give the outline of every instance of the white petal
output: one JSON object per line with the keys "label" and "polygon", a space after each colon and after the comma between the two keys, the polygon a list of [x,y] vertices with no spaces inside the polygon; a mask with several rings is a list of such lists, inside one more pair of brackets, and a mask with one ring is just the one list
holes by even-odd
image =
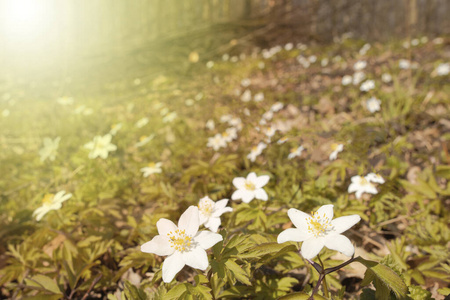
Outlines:
{"label": "white petal", "polygon": [[245,178],[241,177],[236,177],[238,178],[234,178],[232,182],[234,186],[238,189],[244,188],[246,180]]}
{"label": "white petal", "polygon": [[230,207],[226,207],[220,210],[217,210],[212,213],[211,217],[219,217],[224,213],[228,212],[232,212],[233,210],[234,209]]}
{"label": "white petal", "polygon": [[205,250],[201,248],[197,247],[187,252],[183,252],[182,254],[185,264],[193,268],[204,270],[208,267],[209,264],[207,255]]}
{"label": "white petal", "polygon": [[310,237],[306,232],[300,229],[296,228],[290,228],[283,231],[278,235],[277,240],[278,243],[283,243],[288,241],[301,242],[305,241],[306,239]]}
{"label": "white petal", "polygon": [[317,211],[317,212],[320,217],[324,217],[329,219],[330,220],[334,219],[333,218],[334,213],[333,210],[333,205],[331,204],[327,205],[324,205],[320,207]]}
{"label": "white petal", "polygon": [[36,218],[36,221],[40,221],[50,210],[46,207],[44,206],[42,206],[38,208],[33,212],[33,216],[37,217]]}
{"label": "white petal", "polygon": [[185,266],[182,256],[180,252],[174,252],[174,253],[166,258],[163,264],[162,269],[162,277],[164,282],[166,283],[170,283],[178,272]]}
{"label": "white petal", "polygon": [[209,217],[204,215],[203,213],[199,212],[199,225],[202,225],[206,223],[209,219]]}
{"label": "white petal", "polygon": [[253,181],[255,185],[256,188],[260,188],[266,185],[270,179],[271,178],[267,175],[261,175],[263,176],[259,176],[255,181]]}
{"label": "white petal", "polygon": [[240,190],[236,190],[235,193],[234,191],[231,197],[232,200],[235,200],[242,199],[243,195],[242,195],[244,191],[243,189],[238,189]]}
{"label": "white petal", "polygon": [[221,221],[219,217],[211,217],[204,225],[205,227],[209,229],[213,232],[217,232],[219,227],[221,223]]}
{"label": "white petal", "polygon": [[348,193],[352,193],[357,191],[359,188],[359,184],[357,183],[351,183],[348,188]]}
{"label": "white petal", "polygon": [[347,256],[352,256],[354,253],[354,247],[351,242],[348,238],[342,235],[331,235],[333,236],[328,236],[326,237],[324,242],[326,247],[332,250],[335,250],[340,252]]}
{"label": "white petal", "polygon": [[190,206],[180,217],[179,221],[178,222],[178,228],[182,230],[185,230],[186,234],[189,235],[193,236],[197,233],[199,226],[199,211],[197,206]]}
{"label": "white petal", "polygon": [[255,173],[256,172],[252,172],[250,173],[249,173],[246,179],[251,182],[255,184],[257,179],[257,177]]}
{"label": "white petal", "polygon": [[208,249],[215,245],[217,243],[223,240],[223,237],[219,234],[206,230],[202,231],[201,231],[194,237],[194,241],[199,244],[200,247],[204,249]]}
{"label": "white petal", "polygon": [[315,257],[320,252],[324,245],[324,243],[323,238],[311,238],[309,239],[304,241],[301,248],[301,254],[304,258],[309,259],[311,259]]}
{"label": "white petal", "polygon": [[304,229],[306,231],[308,226],[307,221],[308,217],[309,219],[311,217],[307,214],[301,211],[294,208],[292,208],[288,210],[288,215],[290,219],[295,226],[296,227],[300,229]]}
{"label": "white petal", "polygon": [[226,207],[227,203],[228,203],[228,199],[224,199],[220,200],[215,203],[214,210],[217,211],[221,210]]}
{"label": "white petal", "polygon": [[268,199],[268,196],[264,189],[260,188],[254,191],[255,198],[258,199],[265,201],[269,200]]}
{"label": "white petal", "polygon": [[173,222],[167,219],[163,218],[161,218],[156,224],[158,231],[159,235],[163,236],[167,236],[167,234],[171,232],[175,232],[178,228]]}
{"label": "white petal", "polygon": [[357,199],[360,199],[364,191],[360,189],[358,190],[357,190],[355,194]]}
{"label": "white petal", "polygon": [[241,193],[242,197],[242,200],[244,203],[248,203],[252,201],[255,197],[255,193],[247,190],[243,190]]}
{"label": "white petal", "polygon": [[366,193],[377,194],[378,192],[375,186],[371,184],[368,184],[366,188],[365,187],[365,191]]}
{"label": "white petal", "polygon": [[170,255],[174,253],[174,249],[170,244],[169,240],[167,238],[160,235],[156,235],[150,242],[145,243],[141,246],[141,250],[142,252],[151,253],[161,256],[163,256]]}
{"label": "white petal", "polygon": [[351,215],[349,216],[345,216],[337,218],[331,221],[332,226],[334,231],[337,233],[341,233],[347,230],[353,226],[361,220],[361,217],[358,215]]}

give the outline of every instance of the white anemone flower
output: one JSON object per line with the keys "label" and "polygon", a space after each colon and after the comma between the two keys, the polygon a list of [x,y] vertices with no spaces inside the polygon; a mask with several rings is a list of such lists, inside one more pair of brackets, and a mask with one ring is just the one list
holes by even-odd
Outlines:
{"label": "white anemone flower", "polygon": [[107,134],[103,136],[95,136],[93,140],[93,141],[90,142],[84,145],[84,148],[91,150],[89,154],[89,158],[91,159],[95,159],[97,157],[102,157],[100,158],[105,159],[108,157],[108,153],[117,150],[117,146],[111,143],[112,136],[111,134]]}
{"label": "white anemone flower", "polygon": [[347,256],[352,256],[355,250],[353,245],[347,237],[341,234],[359,222],[361,218],[359,215],[353,215],[340,217],[333,220],[333,205],[324,205],[310,215],[296,209],[292,208],[288,210],[288,216],[296,228],[290,228],[283,231],[278,235],[277,242],[282,243],[289,241],[298,242],[303,242],[301,249],[301,255],[307,259],[311,259],[318,255],[323,247],[340,252]]}
{"label": "white anemone flower", "polygon": [[329,156],[329,160],[336,160],[337,158],[338,153],[343,151],[343,149],[344,145],[342,144],[333,143],[331,146],[332,152]]}
{"label": "white anemone flower", "polygon": [[288,154],[288,159],[292,159],[296,157],[299,157],[302,153],[304,151],[304,147],[302,146],[298,146],[300,147],[295,147],[291,149],[289,155]]}
{"label": "white anemone flower", "polygon": [[266,201],[268,200],[268,196],[263,188],[268,182],[270,178],[268,175],[257,176],[254,172],[248,174],[247,178],[241,177],[237,177],[233,179],[232,183],[237,189],[232,195],[232,200],[236,200],[241,199],[244,203],[248,203],[255,199]]}
{"label": "white anemone flower", "polygon": [[62,207],[62,203],[72,197],[71,193],[67,194],[66,195],[64,190],[54,194],[46,194],[42,200],[42,206],[38,208],[33,212],[33,216],[36,217],[36,220],[39,221],[50,211],[53,210],[58,210]]}
{"label": "white anemone flower", "polygon": [[135,144],[135,147],[141,147],[145,145],[153,139],[155,135],[153,134],[152,134],[148,136],[141,136],[139,140],[140,141]]}
{"label": "white anemone flower", "polygon": [[352,81],[353,79],[352,83],[355,85],[357,85],[361,83],[365,78],[366,77],[364,72],[360,71],[353,73]]}
{"label": "white anemone flower", "polygon": [[240,131],[243,128],[242,121],[239,117],[235,117],[231,118],[228,122],[229,125],[234,127],[238,130]]}
{"label": "white anemone flower", "polygon": [[140,169],[141,172],[143,172],[143,176],[146,177],[147,177],[152,174],[161,173],[162,173],[162,169],[161,168],[162,164],[161,162],[157,162],[157,163],[152,162],[147,165],[147,166]]}
{"label": "white anemone flower", "polygon": [[385,182],[384,178],[380,175],[372,172],[372,173],[367,174],[365,177],[369,182],[377,183],[381,184],[384,184]]}
{"label": "white anemone flower", "polygon": [[367,62],[365,61],[358,61],[353,65],[353,69],[356,71],[360,71],[366,68],[367,64]]}
{"label": "white anemone flower", "polygon": [[351,183],[348,188],[348,193],[351,193],[356,192],[355,194],[357,199],[360,199],[363,193],[377,194],[378,192],[375,186],[371,183],[369,181],[366,177],[361,177],[363,176],[356,175],[351,178]]}
{"label": "white anemone flower", "polygon": [[65,106],[72,105],[74,103],[74,99],[71,97],[61,97],[57,99],[57,102],[61,105]]}
{"label": "white anemone flower", "polygon": [[381,79],[384,83],[390,83],[392,81],[392,77],[391,74],[387,73],[383,73]]}
{"label": "white anemone flower", "polygon": [[165,283],[171,282],[177,273],[186,265],[196,269],[206,270],[209,265],[207,254],[205,250],[210,248],[223,239],[221,235],[208,230],[198,231],[199,227],[199,212],[198,207],[190,206],[179,218],[178,226],[168,219],[161,218],[156,224],[159,234],[150,241],[141,246],[141,251],[147,253],[152,253],[161,256],[167,256],[162,266],[162,278]]}
{"label": "white anemone flower", "polygon": [[162,123],[170,123],[174,121],[177,117],[177,113],[175,112],[171,112],[169,113],[163,117],[162,121],[164,122]]}
{"label": "white anemone flower", "polygon": [[59,147],[60,137],[56,137],[53,141],[51,138],[46,137],[45,139],[44,137],[44,147],[40,149],[39,153],[41,162],[44,162],[47,158],[52,161],[54,161],[57,154],[57,151]]}
{"label": "white anemone flower", "polygon": [[250,86],[251,82],[252,81],[248,78],[245,78],[241,80],[241,85],[242,87],[246,87]]}
{"label": "white anemone flower", "polygon": [[221,223],[220,216],[224,213],[233,211],[233,208],[227,207],[228,199],[223,199],[216,202],[212,200],[207,196],[200,199],[198,206],[199,210],[199,219],[200,225],[204,225],[205,227],[209,229],[213,232],[217,232],[219,227]]}
{"label": "white anemone flower", "polygon": [[375,97],[370,97],[366,102],[366,107],[369,111],[369,112],[373,113],[380,110],[381,106],[380,107],[381,101]]}
{"label": "white anemone flower", "polygon": [[361,84],[360,89],[361,91],[366,92],[367,92],[375,88],[375,82],[372,80],[367,80]]}
{"label": "white anemone flower", "polygon": [[278,145],[283,144],[289,140],[289,138],[287,137],[281,137],[277,142]]}
{"label": "white anemone flower", "polygon": [[255,94],[253,99],[254,99],[255,102],[260,102],[264,100],[265,99],[264,94],[263,92],[260,92]]}
{"label": "white anemone flower", "polygon": [[265,143],[261,142],[256,146],[252,147],[251,151],[247,156],[248,159],[253,162],[257,159],[255,158],[258,157],[266,147],[267,147]]}
{"label": "white anemone flower", "polygon": [[409,69],[411,66],[411,62],[408,60],[404,59],[400,59],[399,62],[399,68],[402,69]]}
{"label": "white anemone flower", "polygon": [[210,119],[206,122],[205,127],[209,130],[214,130],[215,128],[215,124],[214,120]]}
{"label": "white anemone flower", "polygon": [[207,147],[211,147],[212,148],[216,151],[218,151],[221,147],[225,148],[227,146],[226,141],[222,135],[223,134],[218,133],[213,137],[208,138]]}
{"label": "white anemone flower", "polygon": [[237,128],[233,127],[230,127],[229,129],[228,127],[224,133],[222,133],[222,136],[226,142],[230,142],[236,139],[237,139]]}

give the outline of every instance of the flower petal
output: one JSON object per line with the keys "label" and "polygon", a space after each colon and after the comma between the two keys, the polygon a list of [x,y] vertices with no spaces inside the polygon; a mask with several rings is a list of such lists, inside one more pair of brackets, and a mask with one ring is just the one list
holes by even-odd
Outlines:
{"label": "flower petal", "polygon": [[185,264],[193,268],[204,270],[208,267],[209,264],[207,255],[205,250],[201,248],[197,247],[187,252],[183,252],[182,255]]}
{"label": "flower petal", "polygon": [[180,217],[179,221],[178,222],[178,228],[182,230],[185,230],[186,234],[189,235],[193,236],[197,233],[199,226],[199,211],[197,206],[190,206]]}
{"label": "flower petal", "polygon": [[194,237],[194,241],[199,244],[200,247],[204,249],[208,249],[215,245],[217,243],[223,240],[223,237],[219,234],[206,230],[196,233],[198,234]]}
{"label": "flower petal", "polygon": [[294,226],[300,229],[302,229],[306,231],[308,226],[307,219],[311,217],[307,214],[297,209],[293,208],[290,208],[287,213]]}
{"label": "flower petal", "polygon": [[245,190],[244,189],[241,193],[242,197],[241,197],[243,202],[246,203],[248,203],[252,201],[255,197],[255,193],[251,191]]}
{"label": "flower petal", "polygon": [[347,230],[353,226],[361,220],[361,217],[358,215],[352,215],[348,216],[345,216],[337,218],[331,221],[332,227],[333,227],[333,231],[340,234],[341,233]]}
{"label": "flower petal", "polygon": [[260,188],[259,188],[255,190],[254,193],[256,199],[260,199],[261,200],[266,201],[268,200],[268,196],[264,189]]}
{"label": "flower petal", "polygon": [[359,183],[351,183],[348,188],[348,193],[351,193],[356,192],[359,188]]}
{"label": "flower petal", "polygon": [[234,192],[233,193],[231,197],[232,200],[237,200],[242,199],[242,195],[244,191],[243,189],[239,189]]}
{"label": "flower petal", "polygon": [[311,238],[309,239],[304,241],[301,248],[301,254],[304,258],[309,259],[311,259],[315,257],[321,251],[324,246],[324,243],[323,238]]}
{"label": "flower petal", "polygon": [[204,224],[205,228],[207,228],[211,230],[213,232],[217,232],[220,225],[221,225],[221,221],[219,217],[210,217],[207,222]]}
{"label": "flower petal", "polygon": [[170,232],[175,232],[178,228],[173,222],[167,219],[163,218],[161,218],[156,224],[158,231],[159,235],[163,236],[167,236]]}
{"label": "flower petal", "polygon": [[235,178],[234,178],[232,182],[234,186],[238,189],[244,188],[246,180],[245,178],[241,177],[237,177]]}
{"label": "flower petal", "polygon": [[183,258],[180,252],[174,252],[174,253],[166,258],[163,264],[162,269],[162,277],[164,282],[166,283],[170,283],[178,272],[182,269],[185,265]]}
{"label": "flower petal", "polygon": [[232,212],[233,210],[234,209],[230,207],[226,207],[219,210],[215,210],[211,215],[211,217],[219,217],[224,213],[228,212]]}
{"label": "flower petal", "polygon": [[252,172],[248,174],[246,179],[248,180],[246,181],[249,181],[255,184],[256,184],[257,178],[256,173],[254,172]]}
{"label": "flower petal", "polygon": [[289,241],[298,242],[302,242],[309,238],[311,236],[304,231],[300,229],[296,228],[290,228],[283,231],[278,235],[277,240],[278,243],[283,243]]}
{"label": "flower petal", "polygon": [[266,185],[270,179],[271,178],[267,175],[263,175],[258,177],[257,177],[255,181],[253,181],[255,185],[256,188],[260,188]]}
{"label": "flower petal", "polygon": [[355,250],[353,245],[349,239],[345,236],[341,235],[331,235],[333,236],[328,236],[326,237],[324,242],[326,247],[332,250],[335,250],[340,252],[347,256],[351,256],[353,255]]}
{"label": "flower petal", "polygon": [[156,235],[151,241],[144,243],[141,247],[141,251],[147,253],[152,253],[160,256],[164,256],[173,254],[175,250],[170,244],[169,240],[165,237],[160,235]]}
{"label": "flower petal", "polygon": [[226,207],[227,203],[228,203],[228,199],[223,199],[221,200],[220,200],[216,202],[214,207],[214,211],[218,211],[221,210]]}
{"label": "flower petal", "polygon": [[334,213],[333,210],[333,205],[331,204],[327,205],[324,205],[320,207],[317,211],[318,215],[321,217],[327,218],[331,221],[333,218]]}

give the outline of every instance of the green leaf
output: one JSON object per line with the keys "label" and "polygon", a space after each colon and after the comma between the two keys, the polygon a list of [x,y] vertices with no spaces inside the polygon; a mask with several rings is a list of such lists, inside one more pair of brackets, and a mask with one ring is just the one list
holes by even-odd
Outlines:
{"label": "green leaf", "polygon": [[390,268],[382,264],[373,261],[369,261],[364,259],[358,256],[355,260],[367,267],[365,278],[361,284],[366,285],[371,281],[375,280],[375,284],[379,283],[379,285],[375,287],[378,289],[383,289],[384,286],[389,290],[393,292],[399,298],[405,298],[407,291],[407,287],[401,278]]}
{"label": "green leaf", "polygon": [[125,287],[124,291],[125,297],[127,300],[145,300],[148,298],[145,292],[145,291],[140,288],[138,288],[132,284],[127,280],[125,282]]}
{"label": "green leaf", "polygon": [[[41,287],[48,291],[53,292],[51,293],[62,295],[62,293],[56,282],[52,279],[44,275],[38,275],[34,276],[27,280],[26,281],[28,285],[37,287]],[[35,283],[37,284],[32,284]]]}
{"label": "green leaf", "polygon": [[231,271],[236,279],[242,283],[247,285],[251,285],[251,283],[249,279],[250,275],[235,262],[232,260],[227,260],[225,264],[227,268]]}
{"label": "green leaf", "polygon": [[[278,298],[278,300],[306,300],[310,299],[310,295],[307,294],[303,292],[295,292]],[[326,300],[328,299],[324,297],[316,294],[317,295],[314,295],[313,299],[322,300]]]}
{"label": "green leaf", "polygon": [[185,293],[188,289],[187,285],[185,284],[179,284],[171,289],[171,290],[161,298],[164,300],[171,300],[180,299],[183,293]]}

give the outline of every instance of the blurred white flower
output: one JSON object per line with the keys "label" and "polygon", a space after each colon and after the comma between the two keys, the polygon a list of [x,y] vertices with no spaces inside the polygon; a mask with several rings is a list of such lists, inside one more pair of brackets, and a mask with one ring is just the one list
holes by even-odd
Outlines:
{"label": "blurred white flower", "polygon": [[288,142],[288,138],[286,137],[281,137],[277,142],[277,144],[284,144],[287,140]]}
{"label": "blurred white flower", "polygon": [[140,141],[135,144],[135,147],[141,147],[145,145],[153,139],[155,135],[153,134],[152,134],[148,136],[141,136],[139,140]]}
{"label": "blurred white flower", "polygon": [[111,127],[109,134],[113,135],[113,136],[117,134],[117,133],[122,127],[122,123],[115,123],[117,124],[113,124]]}
{"label": "blurred white flower", "polygon": [[229,54],[226,53],[222,55],[222,60],[224,61],[228,61],[230,57]]}
{"label": "blurred white flower", "polygon": [[445,76],[449,74],[450,72],[450,63],[441,63],[435,70],[437,75],[440,76]]}
{"label": "blurred white flower", "polygon": [[252,98],[251,91],[248,89],[246,89],[243,94],[242,93],[240,100],[241,98],[241,101],[245,102],[249,102]]}
{"label": "blurred white flower", "polygon": [[359,54],[361,55],[365,55],[368,51],[369,49],[370,51],[371,45],[369,43],[365,43],[367,44],[364,44],[362,48],[359,50]]}
{"label": "blurred white flower", "polygon": [[91,150],[88,157],[91,159],[95,159],[97,157],[102,157],[100,158],[105,159],[108,157],[108,153],[117,150],[117,146],[111,143],[112,136],[111,134],[107,134],[102,137],[103,136],[95,136],[93,140],[93,141],[90,142],[84,145],[84,148]]}
{"label": "blurred white flower", "polygon": [[256,102],[260,102],[264,100],[264,94],[263,92],[259,92],[260,93],[256,93],[254,96],[254,101]]}
{"label": "blurred white flower", "polygon": [[46,194],[42,200],[42,206],[38,208],[33,212],[33,216],[36,217],[36,220],[39,221],[50,211],[53,210],[58,210],[62,207],[62,203],[72,197],[72,194],[65,194],[64,190],[54,194]]}
{"label": "blurred white flower", "polygon": [[310,65],[310,61],[301,55],[299,55],[298,57],[297,55],[297,61],[306,69],[307,67],[308,69]]}
{"label": "blurred white flower", "polygon": [[356,71],[360,71],[366,68],[367,64],[367,62],[365,61],[358,61],[353,65],[353,69]]}
{"label": "blurred white flower", "polygon": [[237,128],[233,127],[229,127],[231,128],[227,128],[225,132],[221,134],[226,142],[230,142],[235,139],[237,139]]}
{"label": "blurred white flower", "polygon": [[380,110],[381,106],[380,107],[381,101],[375,97],[370,97],[366,102],[366,108],[372,113],[373,113]]}
{"label": "blurred white flower", "polygon": [[206,63],[206,67],[209,69],[213,68],[214,66],[214,62],[213,61],[209,61]]}
{"label": "blurred white flower", "polygon": [[194,101],[193,99],[186,99],[185,101],[185,105],[188,106],[193,106],[195,102]]}
{"label": "blurred white flower", "polygon": [[74,112],[76,114],[89,115],[91,115],[93,113],[93,109],[91,108],[89,108],[84,105],[81,105],[77,107]]}
{"label": "blurred white flower", "polygon": [[310,215],[296,209],[292,208],[288,210],[288,216],[296,228],[290,228],[283,231],[278,235],[277,242],[282,243],[289,241],[298,242],[303,242],[300,254],[307,259],[311,259],[318,255],[323,247],[338,251],[347,256],[352,256],[354,253],[354,246],[348,238],[340,234],[353,226],[361,220],[360,215],[355,215],[345,216],[334,219],[333,205],[324,205]]}
{"label": "blurred white flower", "polygon": [[265,112],[262,116],[263,119],[267,121],[269,121],[273,118],[273,114],[274,114],[272,110],[269,110]]}
{"label": "blurred white flower", "polygon": [[337,157],[338,153],[343,151],[343,149],[344,145],[342,144],[333,143],[331,146],[332,152],[329,156],[329,161],[337,159]]}
{"label": "blurred white flower", "polygon": [[2,112],[2,116],[4,117],[8,117],[10,114],[10,110],[8,109],[4,109]]}
{"label": "blurred white flower", "polygon": [[43,139],[44,147],[40,149],[39,153],[41,162],[44,162],[47,158],[52,161],[54,161],[57,154],[57,151],[59,147],[60,137],[57,137],[53,140],[47,137]]}
{"label": "blurred white flower", "polygon": [[221,134],[219,133],[212,137],[208,138],[207,147],[211,147],[212,148],[216,151],[218,151],[221,147],[225,148],[227,145],[225,140]]}
{"label": "blurred white flower", "polygon": [[416,39],[411,40],[411,44],[412,46],[416,46],[419,45],[420,42],[419,39],[416,38]]}
{"label": "blurred white flower", "polygon": [[353,78],[351,75],[346,75],[342,77],[341,84],[344,86],[346,86],[350,84],[351,82],[352,84]]}
{"label": "blurred white flower", "polygon": [[312,55],[308,57],[308,61],[311,63],[315,63],[317,60],[317,56],[313,55]]}
{"label": "blurred white flower", "polygon": [[215,124],[214,120],[210,119],[206,122],[205,127],[209,130],[214,130],[215,128]]}
{"label": "blurred white flower", "polygon": [[297,147],[291,148],[290,152],[288,156],[288,159],[293,159],[293,158],[301,156],[302,152],[304,151],[304,147],[302,146]]}
{"label": "blurred white flower", "polygon": [[217,232],[219,227],[221,223],[220,216],[224,213],[233,211],[233,208],[227,207],[228,199],[223,199],[216,202],[212,200],[207,196],[200,200],[198,205],[199,213],[199,225],[203,225],[209,229],[213,232]]}
{"label": "blurred white flower", "polygon": [[274,112],[278,112],[279,111],[284,107],[283,103],[279,102],[274,103],[271,107],[270,110],[270,111]]}
{"label": "blurred white flower", "polygon": [[375,82],[372,80],[367,80],[361,84],[360,89],[361,91],[366,92],[367,92],[375,88]]}
{"label": "blurred white flower", "polygon": [[293,43],[289,43],[285,44],[284,48],[286,51],[290,51],[292,50],[294,46]]}
{"label": "blurred white flower", "polygon": [[163,117],[162,121],[164,122],[162,123],[170,123],[174,121],[177,117],[177,113],[174,111],[167,114],[167,115]]}
{"label": "blurred white flower", "polygon": [[143,176],[146,177],[147,177],[152,174],[162,173],[162,169],[161,168],[162,164],[161,162],[157,162],[157,163],[152,162],[147,165],[147,166],[140,169],[141,172],[143,172]]}
{"label": "blurred white flower", "polygon": [[408,60],[404,59],[400,59],[399,62],[399,68],[402,69],[409,69],[411,66],[411,62]]}
{"label": "blurred white flower", "polygon": [[377,194],[378,192],[375,186],[371,183],[369,181],[367,178],[356,175],[351,178],[351,183],[348,188],[348,193],[351,193],[356,192],[356,195],[355,193],[357,199],[360,199],[363,193]]}
{"label": "blurred white flower", "polygon": [[221,123],[230,122],[233,117],[232,115],[228,114],[224,115],[223,114],[220,118],[220,121]]}
{"label": "blurred white flower", "polygon": [[353,73],[353,84],[355,85],[359,85],[365,78],[365,73],[361,71],[360,71]]}
{"label": "blurred white flower", "polygon": [[321,65],[322,67],[326,67],[329,63],[329,59],[327,58],[323,58],[321,61]]}
{"label": "blurred white flower", "polygon": [[141,128],[148,124],[149,120],[149,118],[145,117],[142,118],[136,122],[135,126],[138,128]]}
{"label": "blurred white flower", "polygon": [[251,151],[247,156],[248,159],[253,162],[255,161],[257,156],[259,156],[266,147],[267,147],[265,143],[261,142],[256,146],[252,147]]}
{"label": "blurred white flower", "polygon": [[257,176],[254,172],[248,174],[247,178],[241,177],[237,177],[233,179],[232,183],[237,189],[232,195],[232,200],[236,200],[241,199],[244,203],[248,203],[255,199],[266,201],[268,200],[268,196],[263,188],[268,182],[270,178],[268,175]]}
{"label": "blurred white flower", "polygon": [[210,248],[223,239],[221,235],[207,230],[203,231],[198,231],[199,227],[199,212],[198,207],[191,206],[181,215],[177,227],[172,221],[162,218],[156,223],[159,235],[155,236],[152,240],[142,245],[141,252],[152,253],[161,256],[168,256],[165,260],[162,267],[162,278],[165,283],[170,283],[178,272],[186,265],[196,269],[206,270],[209,264],[206,249]]}
{"label": "blurred white flower", "polygon": [[384,83],[390,83],[392,80],[392,76],[388,73],[383,73],[381,79]]}
{"label": "blurred white flower", "polygon": [[231,118],[228,122],[229,125],[234,127],[238,130],[242,130],[243,127],[241,119],[238,117],[235,117]]}
{"label": "blurred white flower", "polygon": [[265,63],[263,62],[258,62],[258,68],[260,69],[264,69],[265,67]]}

